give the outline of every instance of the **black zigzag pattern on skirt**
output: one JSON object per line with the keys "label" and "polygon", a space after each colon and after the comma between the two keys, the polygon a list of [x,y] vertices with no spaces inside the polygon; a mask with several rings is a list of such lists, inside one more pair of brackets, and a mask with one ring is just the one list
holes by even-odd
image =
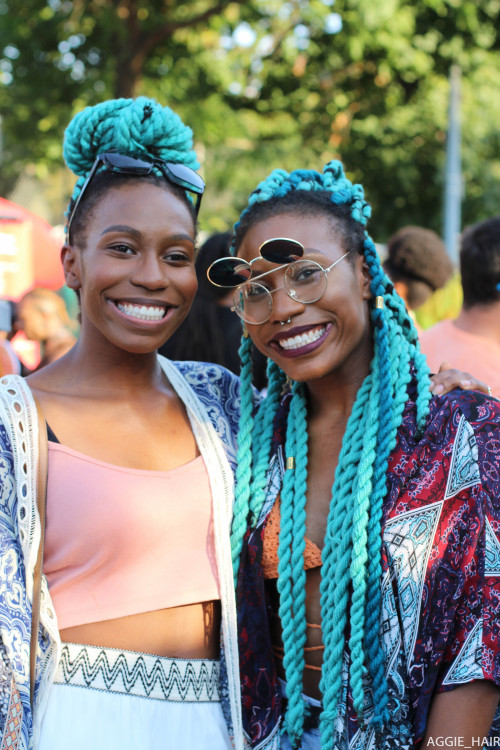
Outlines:
{"label": "black zigzag pattern on skirt", "polygon": [[116,658],[111,660],[107,657],[110,650],[92,648],[98,655],[93,661],[89,655],[89,650],[84,646],[79,647],[76,656],[72,659],[70,646],[66,643],[62,648],[59,666],[59,674],[63,683],[84,685],[89,688],[96,688],[95,680],[101,678],[107,690],[149,697],[154,689],[159,687],[165,700],[175,699],[174,694],[178,692],[179,700],[203,700],[203,692],[207,696],[204,700],[217,700],[219,692],[219,663],[215,661],[211,662],[200,661],[197,669],[194,661],[157,658],[147,655],[133,654],[133,663],[129,665],[126,654],[120,651]]}

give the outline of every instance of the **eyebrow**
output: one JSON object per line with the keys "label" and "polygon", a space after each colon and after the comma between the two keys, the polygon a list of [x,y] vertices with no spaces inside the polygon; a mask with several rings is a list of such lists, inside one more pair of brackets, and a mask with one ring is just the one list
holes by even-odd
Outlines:
{"label": "eyebrow", "polygon": [[[142,232],[133,227],[126,225],[113,225],[106,228],[102,231],[101,236],[103,236],[108,233],[117,231],[120,232],[126,232],[139,239],[142,235]],[[168,240],[173,242],[182,241],[188,241],[194,245],[194,237],[184,233],[180,233],[168,236]]]}

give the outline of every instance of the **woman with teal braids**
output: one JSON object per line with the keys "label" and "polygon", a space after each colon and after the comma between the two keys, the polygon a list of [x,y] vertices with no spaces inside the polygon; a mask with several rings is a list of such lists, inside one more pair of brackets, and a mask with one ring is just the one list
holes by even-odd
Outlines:
{"label": "woman with teal braids", "polygon": [[[371,211],[360,185],[351,184],[338,161],[332,161],[321,172],[276,170],[253,192],[233,235],[234,256],[215,263],[208,273],[213,283],[235,287],[234,308],[245,323],[242,345],[242,401],[236,497],[231,544],[238,603],[244,729],[251,747],[314,750],[391,750],[443,745],[470,747],[488,735],[500,694],[500,404],[472,390],[436,396],[429,389],[429,371],[408,313],[382,269],[374,243],[365,229]],[[250,394],[252,345],[269,358],[269,392],[255,414]]]}
{"label": "woman with teal braids", "polygon": [[[63,156],[78,178],[67,214],[67,239],[61,254],[67,284],[79,297],[82,333],[69,353],[25,379],[15,375],[0,380],[0,750],[243,750],[235,599],[230,541],[240,381],[220,366],[192,362],[172,363],[156,353],[185,319],[196,291],[195,254],[197,213],[204,186],[192,146],[192,132],[172,110],[149,98],[111,100],[79,112],[66,130]],[[43,520],[44,492],[36,489],[48,431],[48,475],[45,524]],[[37,585],[34,570],[40,554],[43,574]]]}

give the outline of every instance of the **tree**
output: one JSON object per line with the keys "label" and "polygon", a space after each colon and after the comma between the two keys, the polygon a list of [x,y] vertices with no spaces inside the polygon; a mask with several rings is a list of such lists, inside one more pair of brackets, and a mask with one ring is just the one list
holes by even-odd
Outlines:
{"label": "tree", "polygon": [[11,183],[27,160],[53,165],[61,160],[61,137],[63,129],[75,110],[110,97],[130,97],[149,87],[143,80],[148,79],[150,88],[166,74],[177,77],[177,69],[189,56],[189,37],[181,33],[191,29],[202,29],[212,16],[220,16],[231,3],[227,0],[199,2],[173,2],[133,0],[91,0],[87,2],[80,0],[53,0],[47,4],[34,0],[1,0],[0,5],[0,51],[0,73],[4,84],[0,92],[0,111],[3,117],[5,151],[1,188]]}
{"label": "tree", "polygon": [[4,155],[0,188],[4,193],[24,165],[31,162],[47,170],[61,164],[61,132],[75,110],[115,95],[147,94],[169,104],[192,126],[209,187],[200,218],[207,229],[224,229],[235,220],[251,189],[274,167],[318,167],[331,158],[341,157],[351,178],[361,181],[374,208],[373,235],[381,242],[400,225],[412,222],[441,230],[442,180],[447,121],[448,71],[454,62],[461,66],[463,77],[463,158],[465,183],[464,222],[481,219],[496,211],[500,196],[499,118],[500,97],[493,95],[500,79],[499,38],[499,0],[387,0],[381,5],[365,0],[252,0],[248,2],[167,0],[51,0],[43,6],[39,0],[0,0],[0,73],[5,81],[0,93],[0,109],[4,124]]}
{"label": "tree", "polygon": [[[286,112],[285,132],[290,132],[293,122],[299,125],[301,163],[315,167],[331,158],[341,157],[350,175],[363,183],[374,210],[373,233],[381,241],[405,222],[421,224],[440,231],[448,99],[448,73],[453,62],[460,65],[463,75],[463,104],[464,222],[476,221],[498,210],[500,195],[500,164],[499,135],[500,97],[494,94],[500,83],[500,4],[489,0],[428,0],[418,3],[407,0],[391,0],[379,5],[367,0],[338,0],[335,5],[342,21],[342,30],[332,38],[327,29],[314,21],[314,3],[304,4],[302,49],[289,37],[279,40],[259,59],[258,92],[251,101],[243,96],[237,104],[243,109],[252,109],[270,121]],[[294,149],[281,164],[290,168],[296,165],[297,141],[293,142]]]}

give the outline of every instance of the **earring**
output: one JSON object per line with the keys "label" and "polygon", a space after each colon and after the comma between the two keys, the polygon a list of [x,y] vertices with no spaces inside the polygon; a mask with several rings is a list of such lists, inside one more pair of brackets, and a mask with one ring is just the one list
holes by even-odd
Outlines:
{"label": "earring", "polygon": [[283,326],[286,324],[287,324],[291,323],[291,319],[289,318],[285,321],[280,321],[280,325]]}

